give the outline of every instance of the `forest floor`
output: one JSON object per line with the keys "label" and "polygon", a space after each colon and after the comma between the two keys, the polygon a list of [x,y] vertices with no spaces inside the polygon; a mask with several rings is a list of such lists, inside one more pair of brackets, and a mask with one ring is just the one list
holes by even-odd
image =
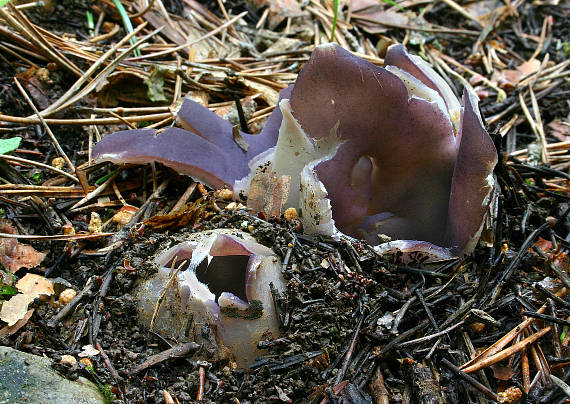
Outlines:
{"label": "forest floor", "polygon": [[[120,166],[92,161],[92,146],[103,137],[119,130],[141,127],[165,128],[175,124],[175,112],[185,96],[197,100],[220,116],[244,123],[250,133],[258,133],[277,104],[279,91],[292,84],[316,45],[329,42],[334,21],[332,0],[229,0],[225,1],[155,0],[122,2],[139,46],[129,50],[125,20],[111,0],[47,0],[43,2],[13,1],[0,9],[0,244],[2,263],[0,283],[0,344],[52,359],[54,368],[71,379],[81,375],[97,382],[114,402],[343,402],[406,403],[565,402],[569,393],[570,262],[567,255],[570,247],[570,43],[569,6],[557,0],[397,1],[341,0],[335,31],[335,42],[380,67],[389,44],[401,43],[435,67],[458,95],[468,82],[480,98],[480,110],[500,155],[495,171],[499,192],[497,213],[472,255],[443,261],[404,263],[396,257],[379,255],[365,242],[304,235],[296,222],[237,208],[221,195],[158,164]],[[244,229],[282,258],[287,288],[274,302],[281,314],[281,333],[260,342],[262,355],[247,369],[240,369],[230,357],[219,352],[195,352],[186,343],[147,329],[138,322],[137,285],[157,270],[152,257],[192,233],[221,227]],[[22,279],[34,280],[27,293],[37,293],[18,308],[7,304],[22,289]],[[89,346],[88,360],[62,363],[62,355],[79,356]],[[48,292],[35,289],[46,277],[54,289]],[[205,326],[201,338],[214,338],[215,330]],[[469,362],[469,375],[458,368]],[[174,346],[185,354],[169,355]]]}

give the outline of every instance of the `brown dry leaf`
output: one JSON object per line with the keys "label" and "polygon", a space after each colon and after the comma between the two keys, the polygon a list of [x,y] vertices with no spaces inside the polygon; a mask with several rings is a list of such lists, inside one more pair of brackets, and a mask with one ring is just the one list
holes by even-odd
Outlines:
{"label": "brown dry leaf", "polygon": [[28,305],[37,297],[44,295],[50,296],[54,294],[54,291],[52,282],[42,276],[33,274],[27,274],[16,283],[16,288],[22,293],[14,296],[9,300],[3,303],[0,313],[0,320],[7,322],[9,327],[13,326],[15,324],[20,320],[25,318],[28,312]]}
{"label": "brown dry leaf", "polygon": [[267,85],[251,80],[243,78],[239,81],[254,93],[258,93],[260,94],[259,98],[266,102],[269,105],[277,105],[279,98],[279,92],[273,88]]}
{"label": "brown dry leaf", "polygon": [[186,205],[179,210],[166,215],[154,216],[144,221],[145,226],[149,226],[155,231],[162,232],[160,231],[173,230],[185,227],[191,227],[213,215],[213,208],[214,200],[208,197],[205,201],[201,198],[194,202]]}
{"label": "brown dry leaf", "polygon": [[[235,101],[229,105],[223,106],[216,108],[214,112],[220,117],[225,120],[229,121],[233,125],[240,126],[240,120]],[[250,96],[247,96],[239,101],[241,105],[243,113],[246,121],[250,119],[255,112],[257,107],[256,101]],[[239,146],[243,149],[242,145]]]}
{"label": "brown dry leaf", "polygon": [[266,55],[275,53],[286,52],[298,49],[303,45],[303,41],[296,38],[280,37],[275,42],[262,52],[262,55]]}
{"label": "brown dry leaf", "polygon": [[155,104],[149,100],[147,93],[148,87],[144,84],[150,75],[131,69],[126,69],[121,71],[110,74],[107,78],[97,89],[97,95],[99,104],[104,107],[114,107],[122,103],[127,103],[144,106],[150,106]]}
{"label": "brown dry leaf", "polygon": [[559,120],[556,120],[551,122],[547,125],[551,130],[550,134],[558,139],[562,141],[570,141],[570,125]]}
{"label": "brown dry leaf", "polygon": [[27,274],[16,283],[16,287],[21,293],[29,295],[35,298],[41,295],[46,295],[50,296],[54,294],[53,285],[51,281],[40,275],[32,274]]}
{"label": "brown dry leaf", "polygon": [[[202,60],[208,58],[211,53],[215,51],[212,40],[198,40],[202,35],[202,27],[193,19],[174,19],[166,20],[163,14],[155,9],[150,9],[144,16],[144,20],[150,24],[155,29],[159,28],[163,29],[159,35],[164,36],[177,45],[184,45],[191,42],[193,43],[191,48],[182,49],[178,51],[188,56],[189,50],[192,55],[194,60]],[[139,12],[144,10],[147,6],[141,3],[140,5],[135,5]],[[231,54],[234,50],[233,46],[229,42],[224,44],[231,47],[227,52]]]}
{"label": "brown dry leaf", "polygon": [[245,140],[242,135],[239,129],[239,125],[238,127],[237,125],[233,127],[232,134],[234,142],[245,152],[247,152],[249,145]]}
{"label": "brown dry leaf", "polygon": [[[42,262],[46,255],[46,254],[38,252],[31,246],[22,244],[15,239],[0,237],[0,264],[13,273],[14,273],[23,267],[30,268],[37,266]],[[0,220],[0,233],[18,234],[17,230],[7,221],[3,220]]]}
{"label": "brown dry leaf", "polygon": [[268,17],[269,27],[273,28],[283,21],[286,17],[297,17],[301,15],[302,11],[298,0],[250,0],[250,3],[257,9],[265,6],[269,6],[269,12]]}
{"label": "brown dry leaf", "polygon": [[391,29],[389,26],[394,26],[409,25],[409,19],[407,15],[401,12],[389,10],[385,10],[386,5],[376,0],[353,0],[352,5],[353,9],[352,18],[356,24],[360,26],[369,33],[374,34],[383,33]]}
{"label": "brown dry leaf", "polygon": [[30,308],[22,318],[17,321],[14,325],[10,326],[8,325],[0,329],[0,339],[6,337],[8,337],[16,333],[21,327],[25,325],[35,310]]}
{"label": "brown dry leaf", "polygon": [[509,380],[513,377],[514,373],[511,367],[509,366],[505,366],[499,363],[494,364],[490,367],[493,371],[493,376],[497,379],[502,380],[504,381]]}
{"label": "brown dry leaf", "polygon": [[[570,262],[569,258],[565,252],[560,250],[553,250],[553,244],[551,241],[543,239],[542,237],[539,237],[537,241],[534,243],[534,247],[536,247],[548,256],[549,260],[555,265],[556,265],[562,270],[566,272],[570,271]],[[534,254],[535,254],[532,248],[529,248],[529,251]]]}
{"label": "brown dry leaf", "polygon": [[560,252],[554,255],[554,261],[553,259],[554,264],[558,266],[562,271],[566,272],[570,272],[570,259],[567,254],[566,252]]}
{"label": "brown dry leaf", "polygon": [[[549,251],[553,248],[553,244],[552,242],[541,237],[540,236],[536,242],[535,242],[534,246],[535,246],[543,252],[545,253]],[[532,248],[530,248],[529,251],[532,251]]]}
{"label": "brown dry leaf", "polygon": [[[207,108],[209,103],[209,95],[206,91],[200,90],[192,90],[183,98],[188,98]],[[183,104],[180,100],[180,104],[176,110],[179,110],[179,107]]]}
{"label": "brown dry leaf", "polygon": [[539,60],[535,59],[531,59],[531,60],[525,62],[516,68],[520,72],[524,75],[528,75],[533,73],[537,71],[540,67],[541,63]]}
{"label": "brown dry leaf", "polygon": [[504,8],[503,2],[499,0],[483,0],[468,4],[462,5],[466,12],[475,17],[480,24],[484,26],[490,21],[492,16],[494,12],[501,13]]}
{"label": "brown dry leaf", "polygon": [[0,320],[5,321],[8,325],[10,327],[17,323],[21,319],[23,319],[28,311],[28,305],[35,299],[32,296],[24,294],[19,294],[14,296],[9,300],[3,303],[2,308],[0,312]]}
{"label": "brown dry leaf", "polygon": [[511,88],[517,85],[522,77],[531,74],[539,70],[540,65],[540,61],[536,59],[532,59],[523,63],[514,70],[507,69],[501,70],[495,70],[492,76],[491,81],[495,82],[502,88]]}
{"label": "brown dry leaf", "polygon": [[21,73],[16,74],[16,77],[22,81],[24,86],[39,109],[44,109],[51,105],[51,101],[48,95],[49,91],[48,85],[51,83],[50,74],[49,70],[45,68],[40,68],[32,67]]}

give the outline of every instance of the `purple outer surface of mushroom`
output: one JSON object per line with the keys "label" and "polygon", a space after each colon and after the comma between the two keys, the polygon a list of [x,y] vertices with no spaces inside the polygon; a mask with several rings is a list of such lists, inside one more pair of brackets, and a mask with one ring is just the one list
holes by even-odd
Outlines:
{"label": "purple outer surface of mushroom", "polygon": [[[390,46],[386,56],[387,69],[370,64],[335,45],[325,45],[317,48],[299,75],[291,95],[291,106],[293,114],[308,136],[314,139],[327,137],[332,126],[339,121],[338,135],[343,142],[333,158],[316,165],[315,170],[328,194],[336,227],[345,234],[365,239],[373,245],[379,244],[378,234],[385,234],[394,239],[423,240],[450,249],[454,254],[470,252],[478,241],[493,185],[492,171],[497,161],[496,150],[476,111],[478,101],[465,90],[463,110],[449,87],[427,64],[407,54],[401,45]],[[422,84],[436,92],[431,94]],[[454,137],[456,125],[459,136]]]}
{"label": "purple outer surface of mushroom", "polygon": [[445,226],[451,181],[455,159],[455,142],[451,121],[436,104],[415,97],[409,98],[407,89],[402,80],[393,74],[351,54],[338,46],[329,45],[317,48],[299,75],[291,96],[293,114],[309,137],[317,139],[329,136],[330,130],[336,122],[340,122],[338,133],[343,143],[333,158],[316,166],[318,178],[325,186],[332,206],[333,218],[338,229],[346,234],[365,239],[373,245],[380,243],[376,234],[382,233],[398,239],[426,240],[439,245],[444,241]]}
{"label": "purple outer surface of mushroom", "polygon": [[448,242],[460,247],[463,251],[472,251],[476,244],[483,228],[485,214],[491,198],[494,187],[493,169],[497,162],[497,152],[492,140],[487,133],[477,110],[477,100],[475,95],[465,90],[463,96],[464,111],[461,117],[460,130],[457,137],[458,147],[457,160],[454,171],[451,190],[447,226],[447,234]]}
{"label": "purple outer surface of mushroom", "polygon": [[[242,135],[250,146],[245,154],[233,140],[229,124],[196,103],[186,101],[178,116],[179,123],[190,131],[181,143],[175,146],[166,144],[180,139],[179,130],[169,129],[155,136],[155,149],[143,147],[146,140],[112,140],[113,136],[127,139],[129,132],[149,136],[142,131],[121,132],[108,136],[96,146],[94,155],[100,160],[139,162],[145,159],[159,161],[216,187],[228,185],[247,191],[248,177],[258,167],[254,164],[278,161],[276,174],[299,175],[290,184],[300,184],[300,200],[289,199],[295,208],[306,207],[301,218],[306,228],[316,232],[334,233],[334,229],[353,237],[363,238],[373,245],[380,244],[379,233],[401,240],[422,240],[440,247],[441,253],[468,253],[474,248],[482,229],[494,185],[492,173],[498,155],[477,111],[477,98],[466,88],[462,107],[451,89],[431,67],[418,57],[407,54],[402,45],[391,45],[385,57],[385,68],[378,67],[333,44],[316,47],[292,87],[281,91],[282,101],[259,136]],[[290,159],[291,165],[287,173],[280,173],[279,168]],[[281,147],[277,137],[287,137],[289,148]],[[313,148],[315,153],[313,162],[306,156]],[[294,151],[295,140],[305,145]],[[326,155],[325,151],[335,149],[334,153]],[[410,242],[409,246],[427,244]]]}
{"label": "purple outer surface of mushroom", "polygon": [[458,121],[461,106],[452,90],[438,74],[418,56],[409,55],[405,50],[403,45],[398,44],[390,47],[386,54],[385,61],[385,66],[395,66],[407,72],[427,86],[435,91],[443,98],[452,121]]}
{"label": "purple outer surface of mushroom", "polygon": [[[97,161],[109,161],[117,163],[147,163],[152,161],[161,163],[179,172],[190,176],[215,188],[232,187],[235,181],[247,176],[249,172],[248,162],[255,156],[276,144],[281,117],[280,113],[271,117],[260,135],[251,135],[240,132],[241,136],[249,145],[247,152],[243,151],[233,139],[233,128],[231,124],[197,103],[186,100],[177,114],[177,123],[185,129],[169,128],[163,131],[148,129],[127,130],[114,133],[104,138],[96,144],[93,150],[93,158]],[[281,97],[288,95],[287,91],[283,89]]]}

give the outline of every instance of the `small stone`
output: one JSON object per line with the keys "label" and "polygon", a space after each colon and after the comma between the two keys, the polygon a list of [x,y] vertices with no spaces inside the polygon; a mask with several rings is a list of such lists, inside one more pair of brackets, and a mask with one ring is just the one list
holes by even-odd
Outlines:
{"label": "small stone", "polygon": [[233,192],[230,190],[225,188],[217,191],[216,190],[215,196],[218,198],[225,200],[231,200],[233,197]]}
{"label": "small stone", "polygon": [[66,223],[62,226],[63,234],[66,235],[75,235],[76,233],[74,228],[72,224],[70,223]]}
{"label": "small stone", "polygon": [[67,305],[77,294],[77,293],[74,289],[70,288],[69,288],[62,291],[59,296],[59,302],[63,305]]}
{"label": "small stone", "polygon": [[517,403],[522,397],[522,391],[517,387],[510,387],[505,390],[501,392],[498,393],[499,403],[512,404]]}
{"label": "small stone", "polygon": [[72,366],[76,364],[77,363],[77,359],[74,356],[70,355],[63,355],[60,360],[60,363],[63,364]]}
{"label": "small stone", "polygon": [[16,403],[39,404],[49,403],[68,404],[106,404],[105,399],[95,384],[81,376],[77,381],[67,380],[52,369],[50,359],[18,351],[11,348],[0,346],[0,402],[7,403]]}
{"label": "small stone", "polygon": [[122,226],[126,225],[132,218],[136,213],[139,209],[134,206],[128,205],[125,205],[117,211],[114,215],[112,219],[113,221],[114,222]]}
{"label": "small stone", "polygon": [[225,208],[227,210],[232,210],[236,209],[237,205],[236,202],[232,202],[228,204]]}
{"label": "small stone", "polygon": [[558,221],[558,219],[552,216],[547,216],[545,220],[552,229],[557,223]]}
{"label": "small stone", "polygon": [[131,351],[127,351],[126,355],[128,359],[132,361],[136,361],[138,359],[139,355],[140,354]]}
{"label": "small stone", "polygon": [[100,233],[102,232],[103,224],[101,219],[98,213],[94,212],[91,213],[91,218],[88,227],[88,231],[91,233]]}
{"label": "small stone", "polygon": [[291,208],[286,209],[284,213],[284,217],[288,222],[292,222],[291,221],[299,218],[297,211],[295,208],[291,207]]}
{"label": "small stone", "polygon": [[57,157],[52,160],[52,166],[56,168],[62,170],[65,165],[65,160],[61,157]]}

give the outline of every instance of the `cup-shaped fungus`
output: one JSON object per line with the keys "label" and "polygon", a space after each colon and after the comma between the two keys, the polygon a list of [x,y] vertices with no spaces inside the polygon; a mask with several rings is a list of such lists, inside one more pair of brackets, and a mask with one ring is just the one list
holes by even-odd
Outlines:
{"label": "cup-shaped fungus", "polygon": [[138,294],[140,301],[140,319],[143,324],[164,335],[180,340],[198,341],[206,344],[205,350],[218,351],[216,342],[202,339],[203,327],[211,327],[219,343],[229,348],[239,367],[247,367],[258,354],[257,344],[261,339],[279,335],[278,320],[271,294],[270,283],[279,291],[283,291],[285,283],[281,275],[281,264],[279,258],[268,248],[258,243],[245,232],[231,230],[216,230],[193,234],[185,241],[158,254],[154,260],[158,267],[158,272],[139,287]]}
{"label": "cup-shaped fungus", "polygon": [[281,92],[281,101],[261,133],[256,136],[241,134],[250,147],[245,151],[233,140],[231,125],[195,103],[187,100],[178,115],[178,123],[188,131],[169,129],[161,133],[142,130],[116,133],[103,139],[93,151],[98,160],[135,162],[155,160],[178,169],[214,186],[229,185],[241,194],[247,194],[251,178],[259,168],[290,177],[290,194],[286,205],[300,208],[303,225],[307,232],[333,235],[339,232],[363,239],[374,245],[381,244],[381,233],[397,240],[416,240],[410,243],[393,243],[390,248],[439,251],[442,255],[468,253],[473,249],[480,235],[493,194],[494,182],[492,172],[497,160],[497,153],[479,115],[476,96],[468,89],[463,90],[463,107],[447,83],[427,64],[418,57],[408,55],[400,44],[391,46],[386,55],[384,68],[376,66],[333,44],[318,46],[299,74],[295,84]]}

